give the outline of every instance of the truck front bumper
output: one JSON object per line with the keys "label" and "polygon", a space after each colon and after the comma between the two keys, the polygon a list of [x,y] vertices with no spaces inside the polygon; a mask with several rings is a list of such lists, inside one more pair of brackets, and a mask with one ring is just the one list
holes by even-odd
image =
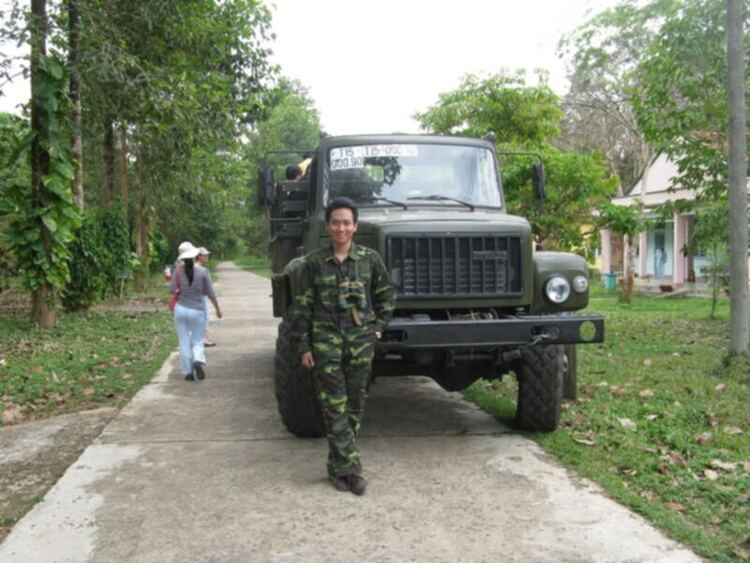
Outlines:
{"label": "truck front bumper", "polygon": [[593,315],[545,315],[540,316],[519,316],[488,320],[457,320],[441,321],[397,318],[390,321],[378,344],[378,350],[388,352],[401,352],[411,350],[442,349],[480,349],[489,350],[502,347],[513,347],[533,345],[580,344],[596,343],[604,341],[604,321],[602,317]]}

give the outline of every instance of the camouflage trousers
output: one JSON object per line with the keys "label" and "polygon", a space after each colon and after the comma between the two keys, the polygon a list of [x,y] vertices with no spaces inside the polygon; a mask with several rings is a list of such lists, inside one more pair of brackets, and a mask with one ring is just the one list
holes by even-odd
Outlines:
{"label": "camouflage trousers", "polygon": [[367,326],[357,327],[341,330],[335,327],[314,323],[313,336],[313,353],[316,364],[316,386],[321,403],[329,450],[327,465],[329,475],[342,476],[361,473],[360,456],[357,445],[371,371],[375,340],[374,332]]}

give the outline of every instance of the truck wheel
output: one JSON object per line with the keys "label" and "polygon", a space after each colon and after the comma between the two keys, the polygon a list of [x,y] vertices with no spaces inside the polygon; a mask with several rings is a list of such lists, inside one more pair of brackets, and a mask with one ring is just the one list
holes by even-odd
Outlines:
{"label": "truck wheel", "polygon": [[574,401],[577,399],[577,347],[573,344],[564,345],[564,368],[563,391],[563,399]]}
{"label": "truck wheel", "polygon": [[533,346],[522,350],[522,359],[515,370],[518,377],[517,423],[522,430],[549,432],[556,430],[559,421],[561,408],[563,384],[563,346]]}
{"label": "truck wheel", "polygon": [[284,424],[289,431],[299,437],[321,437],[325,435],[322,413],[312,374],[299,364],[300,354],[292,336],[288,323],[284,320],[279,326],[276,344],[274,379],[275,393],[278,409]]}

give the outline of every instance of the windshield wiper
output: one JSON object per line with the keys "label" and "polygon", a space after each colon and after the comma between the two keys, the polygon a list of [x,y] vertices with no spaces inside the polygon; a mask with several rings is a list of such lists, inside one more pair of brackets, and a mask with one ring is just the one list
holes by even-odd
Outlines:
{"label": "windshield wiper", "polygon": [[364,202],[383,202],[391,204],[391,205],[403,207],[404,210],[408,210],[408,206],[405,203],[378,196],[367,196],[358,199]]}
{"label": "windshield wiper", "polygon": [[467,207],[473,212],[475,208],[474,205],[459,199],[451,197],[439,195],[431,195],[427,196],[415,196],[407,198],[407,200],[421,200],[444,201],[453,201]]}

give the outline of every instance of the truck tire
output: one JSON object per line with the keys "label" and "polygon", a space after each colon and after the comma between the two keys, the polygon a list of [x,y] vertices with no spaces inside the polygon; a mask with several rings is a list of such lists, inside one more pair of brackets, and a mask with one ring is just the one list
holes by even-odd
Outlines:
{"label": "truck tire", "polygon": [[577,347],[573,344],[564,345],[564,368],[563,391],[563,399],[574,401],[577,399]]}
{"label": "truck tire", "polygon": [[533,346],[523,350],[521,359],[515,371],[518,377],[518,396],[516,417],[518,425],[522,430],[548,432],[554,431],[559,423],[562,399],[563,381],[563,346]]}
{"label": "truck tire", "polygon": [[312,373],[301,366],[299,362],[300,354],[292,336],[287,322],[283,321],[279,326],[275,355],[274,378],[275,393],[278,409],[284,425],[290,432],[299,437],[323,437],[325,433],[321,408],[315,387]]}

